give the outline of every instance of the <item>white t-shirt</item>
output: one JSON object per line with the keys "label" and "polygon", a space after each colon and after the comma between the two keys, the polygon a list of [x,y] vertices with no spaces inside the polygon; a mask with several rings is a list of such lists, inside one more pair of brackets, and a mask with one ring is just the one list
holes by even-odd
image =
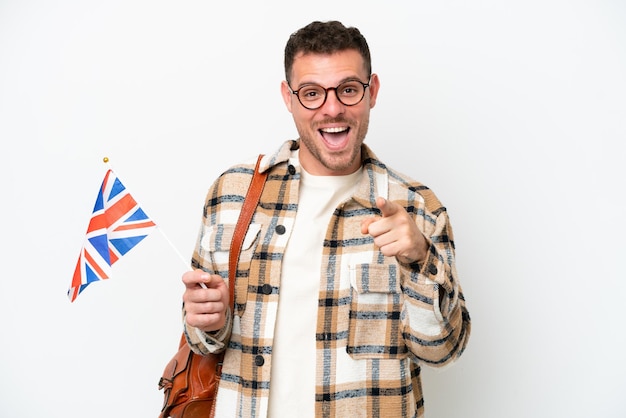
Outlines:
{"label": "white t-shirt", "polygon": [[302,169],[299,193],[298,209],[283,261],[279,300],[273,348],[268,418],[315,418],[315,408],[316,343],[315,339],[322,250],[322,246],[331,215],[340,202],[350,197],[361,173],[361,168],[354,173],[344,176],[313,176]]}

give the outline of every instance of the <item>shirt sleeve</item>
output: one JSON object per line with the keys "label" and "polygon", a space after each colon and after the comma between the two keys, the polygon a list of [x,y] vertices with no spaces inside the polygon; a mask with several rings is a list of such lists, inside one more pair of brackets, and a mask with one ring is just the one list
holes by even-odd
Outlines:
{"label": "shirt sleeve", "polygon": [[195,327],[188,325],[186,319],[186,313],[183,306],[183,324],[185,337],[192,351],[198,354],[204,355],[209,354],[218,353],[224,350],[226,346],[226,341],[230,335],[229,331],[232,326],[232,315],[230,309],[227,311],[226,318],[226,324],[222,329],[212,332],[205,332]]}
{"label": "shirt sleeve", "polygon": [[[228,264],[217,260],[213,253],[215,249],[212,243],[212,227],[219,219],[215,203],[217,194],[220,189],[219,179],[208,190],[203,210],[202,222],[200,226],[191,262],[192,268],[202,270],[211,274],[218,274],[224,278],[228,277]],[[198,354],[218,353],[224,350],[229,340],[232,327],[232,314],[229,308],[226,314],[226,323],[222,329],[211,332],[205,332],[188,324],[186,320],[186,311],[183,304],[182,311],[182,319],[184,334],[192,351]]]}
{"label": "shirt sleeve", "polygon": [[[404,273],[403,292],[405,299],[403,321],[405,342],[411,351],[419,360],[433,366],[443,366],[452,362],[460,356],[466,347],[471,327],[470,318],[455,267],[455,251],[453,234],[446,209],[433,197],[430,202],[426,199],[423,217],[417,216],[418,225],[429,243],[428,255],[424,262],[401,265]],[[435,212],[429,211],[428,205],[437,202]]]}

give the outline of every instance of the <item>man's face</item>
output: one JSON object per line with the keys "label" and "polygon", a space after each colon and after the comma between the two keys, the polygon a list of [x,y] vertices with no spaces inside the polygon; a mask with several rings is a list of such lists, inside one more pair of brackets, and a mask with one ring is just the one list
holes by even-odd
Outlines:
{"label": "man's face", "polygon": [[[301,144],[299,156],[300,162],[306,171],[315,175],[343,175],[355,172],[361,165],[361,147],[368,129],[370,109],[374,107],[379,86],[378,77],[373,73],[362,102],[352,106],[346,106],[339,101],[334,90],[328,91],[326,101],[320,108],[313,110],[306,109],[291,92],[286,81],[282,83],[281,90],[286,106],[293,116],[300,138]],[[293,64],[290,83],[293,90],[297,90],[307,84],[316,84],[325,88],[334,87],[347,80],[356,79],[368,84],[368,78],[361,55],[355,50],[346,50],[329,55],[311,54],[297,54]]]}

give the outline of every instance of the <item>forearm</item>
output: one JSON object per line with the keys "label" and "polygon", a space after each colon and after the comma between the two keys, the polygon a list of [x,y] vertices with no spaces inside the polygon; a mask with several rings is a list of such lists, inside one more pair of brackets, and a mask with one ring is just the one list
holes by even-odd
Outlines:
{"label": "forearm", "polygon": [[463,352],[468,340],[471,325],[456,270],[453,237],[445,210],[437,218],[427,240],[429,245],[427,256],[423,261],[402,266],[404,279],[403,291],[405,300],[404,335],[407,346],[415,356],[426,363],[437,366],[441,366],[453,361]]}

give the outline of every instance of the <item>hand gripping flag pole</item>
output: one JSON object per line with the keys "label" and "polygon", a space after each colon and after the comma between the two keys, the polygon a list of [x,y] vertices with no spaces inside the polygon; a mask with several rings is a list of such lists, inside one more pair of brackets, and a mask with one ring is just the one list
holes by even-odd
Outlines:
{"label": "hand gripping flag pole", "polygon": [[[90,283],[110,278],[112,266],[155,229],[159,230],[167,242],[171,246],[188,269],[189,265],[156,223],[150,219],[111,168],[109,168],[100,187],[84,241],[67,295],[72,303]],[[109,164],[109,159],[105,157],[103,161]]]}

